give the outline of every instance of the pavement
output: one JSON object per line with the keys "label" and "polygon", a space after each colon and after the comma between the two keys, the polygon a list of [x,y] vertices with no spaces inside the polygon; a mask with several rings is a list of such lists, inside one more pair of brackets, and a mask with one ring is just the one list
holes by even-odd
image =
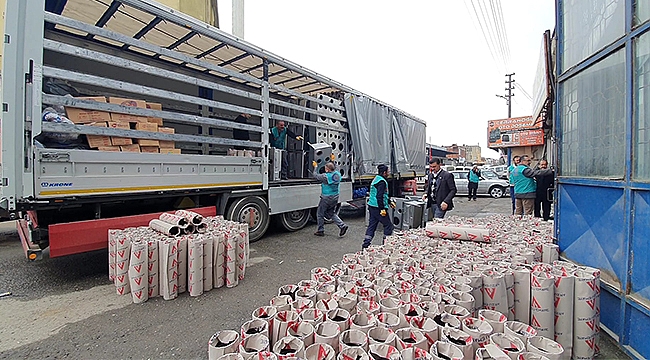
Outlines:
{"label": "pavement", "polygon": [[[351,227],[344,238],[338,238],[338,229],[332,224],[326,225],[324,237],[314,237],[315,223],[300,231],[292,233],[272,229],[263,239],[251,245],[251,260],[245,279],[233,288],[214,289],[198,297],[190,297],[186,292],[171,302],[156,298],[142,304],[132,304],[129,296],[118,296],[107,276],[107,251],[100,251],[59,258],[49,259],[46,252],[44,260],[36,262],[26,261],[12,222],[0,223],[0,293],[10,291],[12,295],[0,298],[0,359],[49,358],[99,359],[158,358],[207,359],[207,341],[218,330],[231,329],[238,330],[241,324],[250,319],[254,309],[268,303],[281,285],[292,284],[308,278],[312,267],[327,267],[342,260],[343,254],[356,252],[360,249],[365,229],[363,214],[347,213],[342,218]],[[510,198],[494,199],[483,197],[469,203],[465,198],[457,198],[453,215],[473,217],[510,213]],[[610,338],[603,334],[601,341],[601,359],[629,359]],[[381,232],[377,231],[374,243],[381,243]]]}

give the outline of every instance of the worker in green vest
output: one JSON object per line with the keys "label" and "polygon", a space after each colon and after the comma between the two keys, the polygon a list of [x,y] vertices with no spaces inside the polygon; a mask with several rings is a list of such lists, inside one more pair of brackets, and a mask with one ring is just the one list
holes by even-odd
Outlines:
{"label": "worker in green vest", "polygon": [[321,182],[321,192],[320,201],[317,210],[317,230],[313,235],[320,236],[324,236],[324,228],[325,218],[332,219],[335,224],[339,227],[339,237],[345,236],[349,226],[345,224],[336,213],[336,208],[339,202],[339,190],[340,182],[342,177],[339,171],[336,170],[336,166],[331,162],[327,162],[324,167],[326,173],[320,174],[316,171],[318,166],[317,162],[313,160],[312,164],[314,168],[313,177],[317,180]]}
{"label": "worker in green vest", "polygon": [[477,165],[474,165],[472,169],[469,170],[468,175],[468,201],[474,200],[475,202],[477,199],[477,192],[480,179],[481,173]]}
{"label": "worker in green vest", "polygon": [[281,180],[288,180],[288,155],[286,151],[286,141],[287,136],[298,141],[304,140],[302,136],[296,134],[287,128],[285,122],[279,119],[274,127],[270,129],[270,145],[274,148],[284,150],[282,153],[281,174]]}
{"label": "worker in green vest", "polygon": [[542,169],[534,170],[529,167],[531,162],[532,161],[528,155],[522,155],[520,158],[520,163],[512,170],[511,177],[514,184],[515,200],[515,215],[533,215],[534,206],[536,195],[537,186],[534,177],[539,176],[549,176],[553,174],[553,171],[549,169]]}
{"label": "worker in green vest", "polygon": [[380,222],[383,225],[384,239],[393,233],[393,224],[387,213],[389,207],[395,207],[394,203],[391,203],[388,192],[388,184],[387,179],[389,172],[387,165],[382,164],[378,166],[378,173],[373,180],[370,186],[369,197],[367,205],[369,213],[369,224],[366,231],[362,249],[368,248],[372,241],[377,227]]}

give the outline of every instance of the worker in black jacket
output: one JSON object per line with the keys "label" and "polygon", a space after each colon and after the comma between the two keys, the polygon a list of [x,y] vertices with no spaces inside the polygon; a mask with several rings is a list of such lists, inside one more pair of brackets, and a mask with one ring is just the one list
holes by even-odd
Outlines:
{"label": "worker in black jacket", "polygon": [[[250,135],[248,130],[244,130],[237,128],[233,128],[233,139],[238,140],[246,141],[250,141]],[[247,120],[251,118],[251,115],[242,113],[233,120],[237,123],[242,124],[247,124]],[[245,150],[247,148],[244,146],[234,146],[235,149],[241,150]]]}
{"label": "worker in black jacket", "polygon": [[[549,189],[553,187],[554,181],[554,174],[552,173],[549,175],[545,175],[535,176],[536,184],[536,194],[534,208],[534,217],[542,217],[544,221],[548,221],[550,218],[550,213],[552,202],[549,198]],[[548,164],[547,160],[541,160],[538,166],[541,169],[548,169]]]}

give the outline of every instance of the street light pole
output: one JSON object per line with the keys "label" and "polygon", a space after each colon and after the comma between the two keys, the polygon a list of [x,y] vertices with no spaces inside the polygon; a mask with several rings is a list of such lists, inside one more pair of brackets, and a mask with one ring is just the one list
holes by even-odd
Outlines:
{"label": "street light pole", "polygon": [[505,87],[506,92],[505,96],[503,95],[496,95],[497,97],[505,99],[507,104],[508,110],[508,118],[512,118],[511,110],[512,98],[515,94],[512,93],[512,89],[513,91],[514,89],[513,83],[516,81],[512,78],[515,74],[516,73],[512,73],[510,74],[506,74],[507,79],[505,82],[507,85],[506,89]]}

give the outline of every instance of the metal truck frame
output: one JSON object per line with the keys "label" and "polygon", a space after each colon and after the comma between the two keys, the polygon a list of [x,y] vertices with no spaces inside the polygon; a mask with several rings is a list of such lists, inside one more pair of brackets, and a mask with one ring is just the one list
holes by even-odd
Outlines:
{"label": "metal truck frame", "polygon": [[[353,157],[345,109],[341,101],[345,93],[367,98],[418,123],[423,121],[348,87],[151,0],[122,0],[103,3],[92,0],[24,0],[8,2],[3,70],[2,185],[0,209],[5,216],[19,220],[19,231],[26,255],[31,259],[40,258],[42,249],[49,246],[51,257],[106,248],[106,228],[124,225],[125,217],[189,207],[216,206],[216,212],[230,219],[249,222],[252,242],[262,237],[274,215],[285,229],[294,231],[306,226],[311,209],[318,205],[320,186],[305,177],[287,181],[273,181],[269,175],[270,148],[268,130],[272,120],[286,120],[297,131],[319,133],[320,139],[338,136],[341,152],[337,164],[352,170]],[[34,139],[43,132],[173,141],[181,146],[182,154],[112,152],[38,147]],[[41,122],[43,105],[60,106],[163,119],[165,126],[176,128],[174,134],[91,126]],[[78,99],[42,91],[44,79],[56,79],[72,86],[84,94],[140,99],[161,103],[163,110],[139,108]],[[366,184],[371,177],[349,171],[341,187],[341,201],[351,201],[353,188]],[[257,157],[223,156],[227,147],[245,147],[259,152]],[[241,124],[232,121],[237,114],[249,114],[260,119],[259,124]],[[249,130],[255,140],[250,141],[234,140],[230,134],[235,129]],[[396,175],[391,185],[395,191],[403,179],[411,179],[424,171],[420,170]],[[290,143],[300,155],[302,144]]]}

